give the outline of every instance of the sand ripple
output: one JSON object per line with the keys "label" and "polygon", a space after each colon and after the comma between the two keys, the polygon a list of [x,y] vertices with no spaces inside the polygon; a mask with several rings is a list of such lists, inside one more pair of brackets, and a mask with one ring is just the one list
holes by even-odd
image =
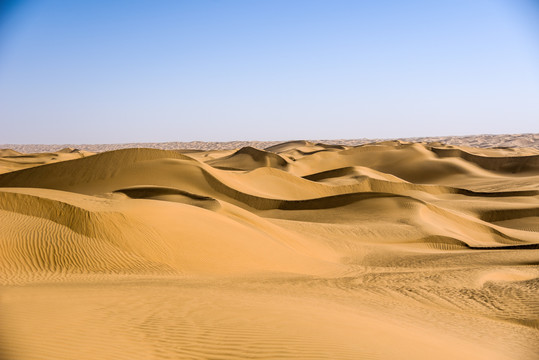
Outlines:
{"label": "sand ripple", "polygon": [[196,152],[149,149],[123,149],[95,154],[67,148],[53,153],[27,154],[5,149],[0,154],[0,323],[0,357],[7,359],[239,359],[247,358],[312,359],[536,359],[539,353],[539,155],[535,149],[483,149],[452,145],[390,141],[354,146],[299,141],[273,145],[264,150],[249,146],[240,149]]}

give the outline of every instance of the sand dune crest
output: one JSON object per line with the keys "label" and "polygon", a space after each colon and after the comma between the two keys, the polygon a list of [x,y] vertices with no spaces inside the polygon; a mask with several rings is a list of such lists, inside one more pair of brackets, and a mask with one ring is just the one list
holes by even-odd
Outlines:
{"label": "sand dune crest", "polygon": [[539,155],[535,149],[477,148],[432,142],[387,141],[356,146],[303,141],[274,144],[262,150],[249,146],[232,150],[201,151],[136,148],[94,153],[68,148],[48,153],[21,153],[7,149],[0,150],[0,357],[8,359],[135,359],[200,358],[441,359],[536,359],[539,334]]}

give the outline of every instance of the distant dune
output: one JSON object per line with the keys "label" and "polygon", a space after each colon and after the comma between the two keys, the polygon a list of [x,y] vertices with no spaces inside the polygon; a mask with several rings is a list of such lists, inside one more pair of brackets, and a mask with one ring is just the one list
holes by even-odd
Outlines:
{"label": "distant dune", "polygon": [[0,155],[0,359],[294,359],[537,359],[539,352],[539,134],[525,134],[384,141],[359,145],[364,140],[225,143],[178,143],[106,145],[5,145]]}
{"label": "distant dune", "polygon": [[[271,150],[272,146],[280,146],[284,141],[240,141],[218,142],[190,141],[192,142],[165,142],[143,143],[103,144],[58,144],[54,145],[34,144],[8,144],[0,145],[0,148],[16,150],[24,153],[47,152],[54,152],[58,150],[67,148],[84,150],[92,152],[99,152],[130,148],[152,148],[166,150],[188,149],[193,150],[215,150],[238,149],[246,147]],[[539,148],[539,133],[529,133],[528,134],[482,135],[456,136],[424,137],[385,139],[370,139],[366,138],[356,139],[351,139],[296,141],[288,142],[294,144],[314,144],[318,143],[350,146],[354,146],[391,140],[397,140],[411,142],[422,142],[427,143],[438,142],[450,145],[469,146],[482,148],[497,147],[504,147],[517,148],[522,147]]]}

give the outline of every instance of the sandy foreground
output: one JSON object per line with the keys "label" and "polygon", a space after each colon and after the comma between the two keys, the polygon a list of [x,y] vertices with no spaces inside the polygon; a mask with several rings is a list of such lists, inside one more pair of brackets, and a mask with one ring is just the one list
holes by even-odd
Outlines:
{"label": "sandy foreground", "polygon": [[81,147],[30,154],[8,149],[0,151],[0,359],[294,359],[492,359],[531,360],[539,358],[539,152],[536,135],[530,133],[511,145],[495,144],[484,139],[467,146],[430,142],[387,141],[356,146],[294,141],[261,148],[202,150],[168,150],[133,148],[108,151]]}

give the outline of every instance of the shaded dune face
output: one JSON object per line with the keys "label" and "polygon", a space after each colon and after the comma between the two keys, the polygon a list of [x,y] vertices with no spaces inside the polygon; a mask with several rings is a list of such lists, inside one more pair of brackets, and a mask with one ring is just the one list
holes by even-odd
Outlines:
{"label": "shaded dune face", "polygon": [[[46,359],[81,358],[72,342],[96,350],[89,353],[104,358],[240,358],[258,355],[267,358],[348,358],[352,359],[439,358],[535,359],[539,321],[539,156],[535,150],[484,149],[393,141],[352,147],[296,141],[261,149],[248,147],[233,151],[196,152],[132,148],[93,154],[70,149],[44,154],[24,154],[9,150],[0,150],[0,282],[4,285],[6,310],[0,313],[7,320],[0,328],[0,344],[9,356],[26,359],[40,352]],[[89,280],[105,298],[88,298],[74,294],[75,303],[51,299],[67,290],[60,284],[71,284],[78,289]],[[80,313],[97,315],[88,322],[90,336],[84,340],[76,334],[55,337],[53,329],[39,324],[49,322],[58,328],[84,326]],[[51,346],[41,345],[16,334],[28,332],[50,341]],[[32,306],[28,296],[42,297],[42,313],[22,305]],[[129,280],[144,290],[138,293],[129,284],[119,288],[99,288]],[[59,301],[66,309],[65,314],[49,319]],[[121,353],[122,343],[132,347],[133,352]],[[121,335],[105,338],[99,329]],[[383,337],[395,344],[395,349],[384,346]],[[110,309],[110,323],[103,309]],[[508,337],[502,345],[496,337]]]}
{"label": "shaded dune face", "polygon": [[288,163],[286,159],[274,153],[264,151],[251,147],[245,147],[228,156],[209,161],[207,162],[213,167],[232,170],[252,170],[261,167],[269,167],[282,169],[286,169]]}

